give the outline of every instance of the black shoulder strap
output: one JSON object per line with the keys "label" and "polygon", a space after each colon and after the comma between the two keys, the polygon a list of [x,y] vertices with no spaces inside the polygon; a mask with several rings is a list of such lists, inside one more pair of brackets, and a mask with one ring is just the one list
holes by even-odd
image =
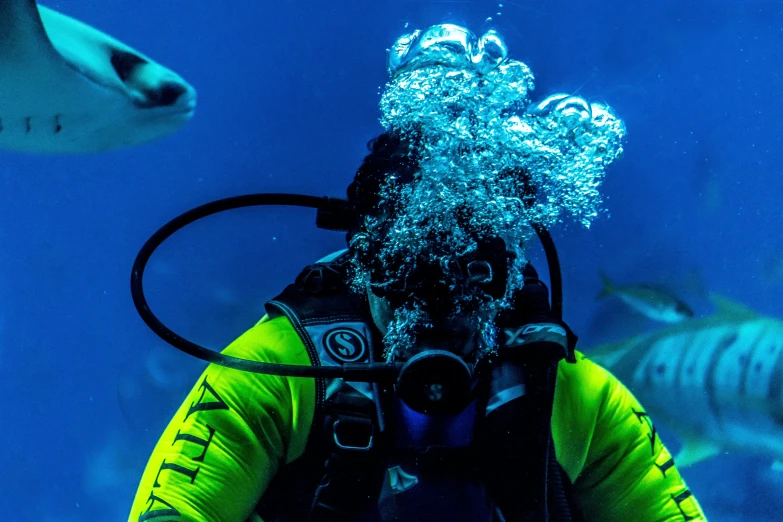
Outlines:
{"label": "black shoulder strap", "polygon": [[266,304],[267,311],[272,315],[287,314],[286,310],[295,310],[296,318],[306,324],[326,320],[338,322],[342,316],[354,320],[367,320],[368,316],[366,298],[358,293],[352,291],[348,282],[348,256],[347,252],[327,262],[319,262],[305,267],[297,277],[294,283],[286,287],[283,292]]}
{"label": "black shoulder strap", "polygon": [[[287,286],[278,296],[266,303],[266,309],[270,317],[287,316],[306,348],[312,364],[332,366],[347,363],[360,363],[373,361],[375,348],[379,342],[377,331],[373,324],[366,297],[352,290],[347,282],[348,256],[344,254],[331,261],[310,265],[302,271],[293,284]],[[320,411],[337,389],[345,388],[340,380],[317,378],[316,383],[316,412]],[[350,388],[371,400],[371,385],[365,383],[351,383]]]}
{"label": "black shoulder strap", "polygon": [[[525,284],[514,297],[513,307],[498,318],[497,325],[504,335],[492,371],[485,417],[481,424],[479,448],[483,465],[483,478],[491,496],[500,508],[506,521],[537,520],[551,522],[569,522],[574,520],[575,508],[569,501],[570,482],[556,459],[551,429],[551,422],[558,363],[561,359],[573,363],[576,338],[567,325],[551,314],[548,288],[538,277],[532,266],[528,265],[524,271]],[[520,497],[519,491],[524,491],[528,494]]]}
{"label": "black shoulder strap", "polygon": [[[377,392],[370,383],[348,383],[340,379],[316,379],[316,409],[305,457],[282,472],[281,478],[289,477],[281,489],[303,488],[309,491],[306,505],[290,506],[298,514],[290,518],[276,510],[280,520],[309,520],[315,522],[349,521],[370,505],[377,496],[383,479],[383,461]],[[374,326],[365,297],[353,291],[347,282],[348,257],[345,253],[327,262],[319,262],[305,268],[291,285],[265,305],[270,317],[284,315],[289,319],[305,346],[314,365],[331,365],[377,361],[375,347],[380,342],[379,334]],[[320,481],[308,484],[297,484],[296,475],[314,477]],[[277,489],[284,480],[275,480]],[[309,505],[309,516],[302,509]]]}

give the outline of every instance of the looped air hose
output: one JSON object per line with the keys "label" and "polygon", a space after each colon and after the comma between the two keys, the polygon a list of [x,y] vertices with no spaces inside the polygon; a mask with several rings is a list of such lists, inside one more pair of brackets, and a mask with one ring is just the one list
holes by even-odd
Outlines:
{"label": "looped air hose", "polygon": [[[398,376],[403,364],[374,362],[313,367],[268,363],[237,358],[219,353],[187,340],[166,327],[151,310],[143,291],[143,274],[150,257],[161,244],[178,230],[200,219],[223,211],[252,206],[293,206],[317,209],[316,224],[319,228],[338,231],[347,231],[356,220],[355,212],[345,199],[282,193],[259,193],[221,199],[194,208],[176,217],[164,225],[150,237],[140,250],[133,264],[131,276],[131,295],[137,311],[149,328],[165,341],[183,352],[207,362],[247,372],[296,377],[319,377],[338,378],[358,382],[393,382]],[[549,269],[551,288],[551,311],[557,319],[562,319],[562,290],[559,261],[555,247],[549,232],[541,225],[533,225],[545,251]]]}
{"label": "looped air hose", "polygon": [[143,274],[151,255],[166,239],[182,228],[200,219],[223,211],[251,206],[295,206],[317,209],[327,221],[319,224],[322,228],[341,229],[340,225],[351,218],[346,201],[334,198],[278,193],[260,193],[226,198],[208,203],[187,211],[168,222],[150,237],[140,250],[134,262],[131,275],[131,295],[137,311],[146,324],[159,336],[171,345],[188,354],[207,362],[247,372],[296,377],[323,377],[342,378],[349,381],[384,382],[396,380],[401,364],[371,363],[347,364],[340,366],[325,366],[313,367],[267,363],[228,356],[211,350],[183,338],[164,325],[152,312],[143,293]]}

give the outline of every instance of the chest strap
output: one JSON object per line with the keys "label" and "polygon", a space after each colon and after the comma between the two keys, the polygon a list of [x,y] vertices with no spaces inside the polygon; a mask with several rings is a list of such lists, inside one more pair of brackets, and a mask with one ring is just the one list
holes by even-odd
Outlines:
{"label": "chest strap", "polygon": [[310,522],[346,522],[355,520],[363,514],[373,510],[383,481],[385,460],[382,449],[384,445],[383,436],[376,428],[374,419],[353,413],[341,412],[326,417],[322,425],[325,433],[322,439],[327,442],[329,456],[324,464],[323,475],[316,489],[310,511]]}

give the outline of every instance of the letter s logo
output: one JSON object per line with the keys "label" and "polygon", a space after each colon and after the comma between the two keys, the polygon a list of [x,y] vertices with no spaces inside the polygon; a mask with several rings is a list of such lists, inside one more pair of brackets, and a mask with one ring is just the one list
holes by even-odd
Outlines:
{"label": "letter s logo", "polygon": [[343,328],[336,328],[327,332],[324,336],[323,345],[328,354],[336,361],[346,363],[358,361],[363,358],[367,351],[367,343],[363,336],[353,329]]}

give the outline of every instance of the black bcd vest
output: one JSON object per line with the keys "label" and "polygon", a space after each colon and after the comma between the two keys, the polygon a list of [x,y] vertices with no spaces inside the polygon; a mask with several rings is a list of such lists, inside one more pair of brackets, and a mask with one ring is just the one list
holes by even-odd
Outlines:
{"label": "black bcd vest", "polygon": [[[320,522],[375,522],[435,520],[490,522],[565,522],[582,520],[567,476],[556,460],[551,434],[551,414],[557,363],[529,361],[513,367],[521,370],[519,389],[526,391],[505,403],[497,397],[508,397],[508,389],[495,394],[499,380],[509,378],[509,368],[487,361],[479,365],[475,399],[463,413],[437,423],[407,410],[390,387],[325,378],[316,379],[315,415],[304,456],[281,468],[255,509],[265,522],[303,521]],[[310,265],[280,295],[265,304],[269,317],[287,316],[300,337],[314,366],[381,361],[382,339],[372,319],[366,297],[352,291],[346,282],[348,257],[344,253],[329,261]],[[505,344],[520,342],[522,332],[540,335],[529,325],[550,325],[552,320],[548,315],[548,291],[530,265],[525,271],[527,295],[521,297],[512,309],[497,320]],[[572,357],[575,336],[561,323],[567,332]],[[452,430],[463,435],[450,436]]]}

